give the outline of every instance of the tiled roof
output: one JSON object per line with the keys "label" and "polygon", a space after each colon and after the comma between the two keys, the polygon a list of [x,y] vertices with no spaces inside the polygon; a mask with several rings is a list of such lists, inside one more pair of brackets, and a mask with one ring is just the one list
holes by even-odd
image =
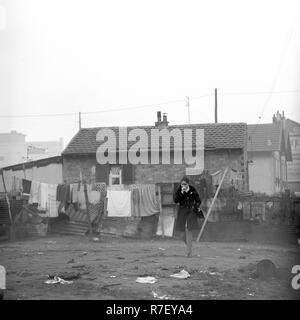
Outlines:
{"label": "tiled roof", "polygon": [[257,151],[278,151],[281,149],[281,145],[282,131],[281,126],[278,124],[269,123],[271,124],[266,124],[248,125],[248,152]]}
{"label": "tiled roof", "polygon": [[[195,129],[204,129],[204,141],[205,149],[232,149],[245,148],[247,136],[247,125],[244,123],[221,123],[217,124],[204,124],[182,125],[175,125],[167,127],[171,130],[179,129],[184,136],[184,129],[193,129],[192,141],[194,147],[196,139]],[[100,129],[109,129],[115,132],[117,140],[117,150],[119,147],[119,129],[123,127],[99,127],[95,128],[83,128],[75,135],[62,153],[62,155],[89,154],[95,154],[97,149],[103,142],[96,141],[96,135]],[[154,126],[137,126],[133,127],[127,127],[127,133],[133,129],[142,129],[147,132],[148,140],[148,146],[150,146],[151,129],[158,129]],[[136,141],[128,142],[128,149],[132,145],[136,143]],[[171,139],[171,149],[173,146],[173,139]],[[122,147],[125,142],[120,141]]]}

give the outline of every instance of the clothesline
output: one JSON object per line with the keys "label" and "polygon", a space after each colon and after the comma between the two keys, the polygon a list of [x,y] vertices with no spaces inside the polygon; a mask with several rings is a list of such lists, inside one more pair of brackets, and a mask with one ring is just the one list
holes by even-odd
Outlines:
{"label": "clothesline", "polygon": [[8,181],[6,181],[1,171],[5,190],[7,194],[15,192],[27,197],[28,197],[28,204],[37,204],[39,210],[45,212],[46,216],[51,217],[57,217],[59,213],[65,213],[69,205],[72,203],[76,204],[78,209],[86,209],[87,200],[88,198],[88,203],[95,204],[99,203],[101,194],[99,190],[93,189],[93,185],[87,183],[81,179],[76,179],[77,182],[73,183],[54,184],[41,182],[18,177],[16,176],[10,176],[11,181],[9,182],[9,186],[5,186]]}

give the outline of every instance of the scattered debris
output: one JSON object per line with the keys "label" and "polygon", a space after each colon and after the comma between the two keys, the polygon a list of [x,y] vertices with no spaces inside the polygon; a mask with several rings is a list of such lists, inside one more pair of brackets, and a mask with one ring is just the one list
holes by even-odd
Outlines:
{"label": "scattered debris", "polygon": [[55,279],[55,277],[56,277],[66,280],[74,280],[79,279],[81,275],[80,273],[72,272],[63,272],[63,273],[52,275],[48,275],[49,279]]}
{"label": "scattered debris", "polygon": [[218,292],[213,290],[214,291],[209,291],[209,295],[214,297],[215,296],[219,296]]}
{"label": "scattered debris", "polygon": [[153,277],[149,276],[145,277],[138,277],[136,280],[136,282],[145,284],[146,283],[153,284],[157,282],[157,279]]}
{"label": "scattered debris", "polygon": [[54,279],[50,279],[46,281],[45,280],[45,284],[58,284],[56,283],[65,284],[71,284],[74,282],[72,281],[67,281],[59,277],[55,276]]}
{"label": "scattered debris", "polygon": [[157,298],[161,300],[167,300],[170,298],[166,295],[160,296],[156,293],[153,291],[152,290],[152,294],[154,298]]}
{"label": "scattered debris", "polygon": [[76,264],[78,265],[73,265],[72,268],[84,268],[85,266],[85,264]]}
{"label": "scattered debris", "polygon": [[74,259],[72,259],[67,262],[69,264],[76,262],[74,260]]}
{"label": "scattered debris", "polygon": [[221,276],[222,274],[218,272],[209,272],[209,275],[213,275],[214,277],[214,275]]}
{"label": "scattered debris", "polygon": [[108,287],[121,285],[121,283],[115,283],[113,284],[107,284],[101,287],[101,288],[105,289],[109,288]]}
{"label": "scattered debris", "polygon": [[179,279],[186,279],[190,277],[190,274],[186,271],[184,269],[179,272],[179,273],[171,275],[170,277],[176,278]]}

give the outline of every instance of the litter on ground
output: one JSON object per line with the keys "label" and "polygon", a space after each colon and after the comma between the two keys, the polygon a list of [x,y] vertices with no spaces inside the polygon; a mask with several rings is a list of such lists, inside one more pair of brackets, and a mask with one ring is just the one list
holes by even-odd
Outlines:
{"label": "litter on ground", "polygon": [[46,281],[45,280],[45,284],[58,284],[56,283],[65,284],[71,284],[74,282],[72,281],[67,281],[59,277],[55,276],[54,279],[50,279]]}
{"label": "litter on ground", "polygon": [[136,280],[136,282],[146,284],[152,284],[157,282],[157,279],[154,277],[148,276],[146,277],[138,277]]}
{"label": "litter on ground", "polygon": [[152,293],[153,297],[161,300],[167,300],[170,298],[166,295],[163,295],[161,296],[155,292],[153,290]]}
{"label": "litter on ground", "polygon": [[179,279],[186,279],[190,277],[190,274],[186,271],[184,269],[179,272],[179,273],[171,275],[170,277],[176,278]]}

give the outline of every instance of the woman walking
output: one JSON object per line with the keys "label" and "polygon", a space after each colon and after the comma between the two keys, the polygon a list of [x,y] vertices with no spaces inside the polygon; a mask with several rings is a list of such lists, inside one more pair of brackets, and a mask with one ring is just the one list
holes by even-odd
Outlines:
{"label": "woman walking", "polygon": [[193,237],[192,230],[199,229],[198,222],[198,218],[200,218],[202,213],[200,209],[201,201],[200,197],[197,191],[194,187],[189,184],[189,178],[185,176],[182,179],[178,188],[174,193],[174,202],[179,204],[179,209],[176,224],[176,230],[182,232],[183,232],[183,239],[186,244],[187,248],[187,257],[191,257],[192,253],[192,243]]}

